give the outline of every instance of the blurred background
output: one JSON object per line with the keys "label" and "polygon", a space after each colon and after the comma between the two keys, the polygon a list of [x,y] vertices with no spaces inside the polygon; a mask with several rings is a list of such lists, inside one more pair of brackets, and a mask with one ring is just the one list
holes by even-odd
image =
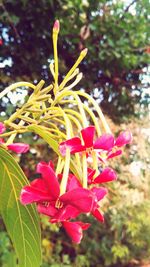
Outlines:
{"label": "blurred background", "polygon": [[[60,81],[67,72],[77,58],[81,50],[88,47],[88,54],[80,65],[80,69],[85,76],[76,88],[84,90],[93,96],[101,106],[106,115],[112,131],[116,134],[121,130],[130,129],[134,137],[132,145],[126,148],[122,157],[111,161],[110,165],[118,172],[118,181],[109,186],[109,195],[102,208],[105,214],[105,221],[103,225],[89,217],[87,221],[92,223],[91,227],[86,233],[80,245],[73,245],[64,232],[53,225],[49,225],[46,217],[41,217],[43,258],[43,267],[75,266],[80,267],[150,266],[150,149],[150,125],[149,121],[150,99],[150,5],[148,0],[52,0],[19,0],[2,0],[0,4],[0,57],[1,79],[0,90],[2,90],[10,84],[23,80],[36,83],[43,78],[48,86],[53,80],[49,70],[49,63],[53,61],[53,52],[51,35],[54,19],[59,19],[61,28],[58,41]],[[17,161],[20,162],[26,175],[31,179],[35,179],[35,164],[43,158],[48,161],[53,155],[49,152],[49,148],[37,136],[33,137],[27,133],[22,139],[31,144],[32,148],[28,154],[21,157],[15,156]],[[2,121],[9,117],[17,107],[23,104],[28,94],[26,90],[19,89],[4,97],[0,104],[0,120]],[[0,219],[0,267],[15,267],[15,257],[10,240]]]}

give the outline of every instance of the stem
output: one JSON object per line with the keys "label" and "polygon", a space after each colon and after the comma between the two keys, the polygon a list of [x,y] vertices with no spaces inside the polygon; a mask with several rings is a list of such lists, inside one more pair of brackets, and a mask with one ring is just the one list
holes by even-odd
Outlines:
{"label": "stem", "polygon": [[1,134],[0,133],[0,138],[1,138],[12,135],[13,134],[23,133],[26,132],[26,129],[21,129],[23,130],[19,129],[17,130],[15,130]]}
{"label": "stem", "polygon": [[60,187],[60,195],[64,194],[66,191],[67,184],[68,180],[69,171],[70,163],[70,149],[68,148],[66,149],[65,164],[63,174],[63,175]]}
{"label": "stem", "polygon": [[98,167],[98,162],[96,153],[93,149],[92,153],[93,165],[93,169],[97,170],[96,171],[95,176],[99,174]]}
{"label": "stem", "polygon": [[0,99],[11,91],[17,89],[19,87],[28,87],[34,89],[36,88],[36,86],[28,82],[18,82],[16,83],[15,83],[5,88],[0,94]]}
{"label": "stem", "polygon": [[95,116],[95,115],[89,107],[84,104],[83,105],[84,109],[88,112],[94,123],[98,136],[102,135],[101,134],[101,132],[99,124],[96,117]]}
{"label": "stem", "polygon": [[58,54],[57,47],[58,33],[57,31],[53,31],[53,42],[54,58],[54,64],[55,68],[54,66],[55,70],[54,75],[55,85],[54,90],[54,94],[56,94],[58,89]]}
{"label": "stem", "polygon": [[82,157],[83,171],[83,188],[87,188],[87,174],[88,176],[87,171],[87,163],[86,152],[82,152]]}
{"label": "stem", "polygon": [[[74,87],[79,83],[83,76],[83,74],[81,73],[79,73],[74,81],[68,86],[64,88],[65,91],[68,90],[72,89]],[[62,89],[61,88],[61,90],[62,90]]]}
{"label": "stem", "polygon": [[76,93],[85,97],[86,98],[92,103],[96,110],[99,116],[104,128],[106,132],[106,133],[110,133],[111,135],[111,131],[107,122],[101,110],[101,109],[95,100],[89,95],[85,93],[80,91],[76,91]]}
{"label": "stem", "polygon": [[58,159],[56,171],[55,170],[56,176],[61,173],[64,165],[64,161],[59,155]]}
{"label": "stem", "polygon": [[[15,134],[12,134],[9,138],[6,143],[6,145],[8,145],[12,143],[13,143],[14,140],[17,134],[18,133],[13,133]],[[18,123],[18,126],[23,126],[25,122],[22,120]],[[29,114],[29,112],[28,112],[24,115],[28,116]]]}
{"label": "stem", "polygon": [[82,127],[78,120],[73,116],[68,114],[68,116],[73,122],[77,127],[80,132],[82,128]]}
{"label": "stem", "polygon": [[85,50],[82,50],[77,60],[70,70],[67,74],[62,82],[59,87],[59,90],[63,89],[69,78],[72,74],[83,59],[86,55],[87,53],[87,49],[83,49]]}
{"label": "stem", "polygon": [[77,96],[77,92],[69,91],[67,91],[63,92],[65,91],[61,92],[58,96],[57,94],[57,98],[54,100],[53,105],[54,106],[59,103],[60,100],[64,97],[69,96],[67,95],[72,95],[76,101],[76,102],[78,106],[79,111],[81,115],[82,122],[84,127],[87,127],[88,125],[88,121],[86,117],[82,102],[81,101],[78,95]]}

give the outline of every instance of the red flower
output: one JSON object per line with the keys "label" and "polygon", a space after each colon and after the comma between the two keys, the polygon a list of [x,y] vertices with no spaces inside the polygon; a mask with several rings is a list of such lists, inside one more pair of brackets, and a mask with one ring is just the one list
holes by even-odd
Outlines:
{"label": "red flower", "polygon": [[7,148],[12,151],[16,153],[26,153],[29,149],[29,145],[28,144],[20,143],[12,143],[14,144],[7,145]]}
{"label": "red flower", "polygon": [[[7,148],[12,151],[16,153],[25,153],[29,150],[29,146],[28,144],[20,143],[12,143],[14,144],[7,145]],[[0,122],[0,133],[1,135],[4,131],[5,132],[6,129],[3,123]],[[4,144],[4,141],[1,137],[0,140],[0,144]]]}
{"label": "red flower", "polygon": [[62,226],[63,226],[67,233],[71,238],[73,242],[78,244],[80,243],[83,236],[83,232],[81,231],[86,230],[89,228],[90,224],[88,223],[84,223],[79,221],[75,222],[64,221],[63,223],[62,221]]}
{"label": "red flower", "polygon": [[82,142],[80,138],[79,137],[75,137],[61,143],[60,143],[59,147],[60,151],[63,156],[66,154],[66,148],[69,148],[71,152],[71,154],[76,154],[74,153],[85,151],[91,148],[93,148],[93,142],[95,130],[95,128],[94,126],[90,126],[81,130],[81,135],[84,143],[82,146]]}
{"label": "red flower", "polygon": [[[50,223],[61,223],[65,229],[67,233],[71,238],[74,243],[80,243],[83,235],[83,230],[86,230],[90,225],[90,224],[79,222],[70,222],[71,219],[75,219],[79,214],[84,213],[90,213],[97,219],[102,222],[104,221],[103,216],[99,210],[99,201],[107,194],[107,190],[102,187],[98,188],[86,189],[82,188],[81,184],[74,175],[69,175],[68,183],[67,188],[67,192],[60,196],[60,190],[58,178],[56,176],[51,161],[50,163],[40,162],[37,167],[37,172],[41,173],[42,178],[37,179],[33,181],[30,185],[25,186],[21,191],[20,200],[23,205],[29,204],[34,202],[37,204],[37,208],[38,212],[46,215],[50,217]],[[58,176],[61,178],[61,175]]]}
{"label": "red flower", "polygon": [[79,137],[75,137],[67,140],[61,143],[60,143],[59,147],[60,151],[63,156],[66,154],[66,148],[70,149],[71,154],[74,154],[78,152],[86,151],[88,156],[91,150],[97,150],[99,154],[99,158],[103,161],[112,157],[120,155],[123,152],[119,149],[120,150],[116,149],[119,148],[127,144],[131,143],[132,139],[132,134],[128,131],[122,132],[115,141],[114,136],[110,134],[105,134],[98,138],[97,138],[95,142],[94,141],[95,126],[90,126],[81,130],[81,135],[83,140],[83,144],[82,145],[82,141]]}
{"label": "red flower", "polygon": [[60,209],[60,207],[66,207],[67,205],[71,205],[79,211],[79,213],[83,212],[86,213],[91,211],[93,203],[93,196],[89,190],[81,187],[75,188],[71,190],[60,196],[59,197],[60,191],[60,189],[58,180],[54,172],[54,171],[49,164],[43,163],[39,163],[37,168],[38,172],[40,172],[42,176],[42,178],[34,180],[31,184],[26,186],[22,189],[20,199],[21,203],[25,205],[28,204],[35,202],[38,204],[42,204],[43,206],[44,207],[39,206],[39,211],[42,212],[42,211],[49,216],[54,212]]}
{"label": "red flower", "polygon": [[21,203],[24,205],[36,202],[37,206],[38,212],[46,215],[50,217],[50,223],[61,223],[65,229],[67,233],[71,238],[74,243],[80,243],[83,235],[82,231],[87,229],[90,225],[90,224],[79,222],[70,222],[69,220],[77,217],[81,213],[87,213],[92,211],[95,206],[95,196],[92,191],[82,188],[80,184],[75,181],[76,177],[70,174],[70,179],[69,183],[68,190],[64,195],[59,196],[60,192],[59,182],[52,167],[51,168],[51,163],[42,162],[38,164],[37,169],[38,172],[41,173],[42,177],[31,182],[31,184],[24,187],[21,192],[20,199]]}
{"label": "red flower", "polygon": [[89,173],[88,178],[88,183],[91,184],[104,183],[112,181],[117,179],[117,175],[115,171],[112,169],[108,167],[104,169],[99,175],[94,178],[95,170],[89,169],[88,172]]}
{"label": "red flower", "polygon": [[4,131],[5,132],[6,129],[3,123],[1,121],[0,123],[0,133],[1,135]]}
{"label": "red flower", "polygon": [[104,222],[104,218],[102,214],[99,209],[100,208],[99,201],[102,200],[107,193],[107,189],[103,187],[98,187],[100,188],[94,187],[91,190],[91,191],[93,194],[93,198],[94,200],[92,209],[91,213],[95,218],[101,222]]}

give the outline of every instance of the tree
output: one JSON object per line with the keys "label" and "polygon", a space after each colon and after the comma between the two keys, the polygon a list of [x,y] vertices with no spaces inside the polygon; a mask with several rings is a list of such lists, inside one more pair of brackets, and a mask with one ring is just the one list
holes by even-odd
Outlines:
{"label": "tree", "polygon": [[121,0],[116,2],[106,0],[100,1],[62,0],[49,0],[35,1],[23,0],[19,1],[15,0],[3,0],[0,7],[1,13],[0,32],[2,36],[2,52],[1,61],[5,63],[8,58],[11,64],[6,63],[2,70],[2,75],[3,87],[12,82],[21,80],[30,81],[39,80],[43,77],[49,84],[51,78],[49,72],[48,65],[52,59],[52,48],[50,40],[50,29],[56,17],[59,18],[61,23],[61,35],[59,39],[59,56],[61,65],[59,78],[61,81],[63,73],[65,74],[83,48],[87,47],[89,52],[86,58],[80,67],[85,77],[80,84],[80,87],[93,94],[102,104],[106,111],[116,113],[119,108],[119,113],[133,111],[134,105],[141,97],[142,91],[141,89],[148,84],[142,85],[140,79],[143,72],[143,67],[147,66],[149,58],[148,42],[149,32],[148,21],[149,5],[148,0],[132,1],[125,5]]}

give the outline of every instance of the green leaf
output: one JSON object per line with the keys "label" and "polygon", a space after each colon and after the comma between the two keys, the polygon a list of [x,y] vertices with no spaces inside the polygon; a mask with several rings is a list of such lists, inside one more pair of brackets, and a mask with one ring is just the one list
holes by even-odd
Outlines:
{"label": "green leaf", "polygon": [[24,206],[20,204],[19,198],[20,192],[23,186],[29,183],[27,179],[19,166],[11,155],[7,151],[0,147],[0,208],[0,212],[7,229],[9,235],[13,243],[19,262],[19,267],[40,267],[41,261],[41,240],[39,222],[38,216],[34,205]]}
{"label": "green leaf", "polygon": [[[37,134],[43,138],[50,146],[57,155],[63,158],[60,153],[59,151],[59,147],[57,142],[51,137],[50,133],[46,130],[45,129],[44,127],[36,125],[30,125],[29,127],[28,125],[28,130],[35,132]],[[80,175],[73,161],[74,160],[71,160],[70,167],[71,170],[74,174],[75,175],[80,178]]]}

